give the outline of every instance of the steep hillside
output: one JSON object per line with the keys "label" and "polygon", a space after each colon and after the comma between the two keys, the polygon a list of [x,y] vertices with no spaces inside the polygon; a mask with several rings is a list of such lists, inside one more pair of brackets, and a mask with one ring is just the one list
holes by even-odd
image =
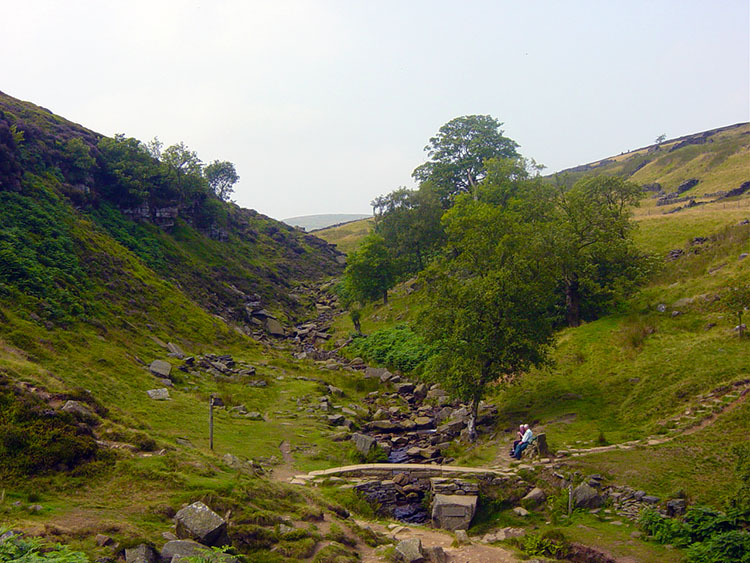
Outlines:
{"label": "steep hillside", "polygon": [[595,162],[562,171],[556,175],[570,185],[583,175],[605,174],[625,177],[642,185],[650,192],[652,202],[665,210],[672,210],[675,204],[698,198],[710,200],[745,193],[750,187],[747,183],[750,179],[750,123],[742,123],[665,141]]}
{"label": "steep hillside", "polygon": [[[137,140],[120,137],[108,139],[35,106],[0,93],[0,190],[5,251],[16,265],[16,273],[6,273],[3,280],[9,288],[26,289],[34,282],[33,262],[49,260],[50,273],[60,265],[59,277],[46,283],[51,293],[79,294],[78,302],[92,302],[80,293],[90,286],[84,266],[97,261],[81,251],[96,231],[123,245],[158,275],[176,285],[203,308],[240,324],[251,326],[253,303],[261,303],[283,318],[300,319],[311,311],[311,304],[294,291],[296,285],[340,272],[340,255],[326,242],[257,213],[220,200],[200,186],[190,186],[188,177],[151,158]],[[49,242],[37,236],[41,234],[60,243],[49,249]],[[66,313],[80,314],[71,303]],[[40,224],[46,225],[41,233],[37,230]],[[52,297],[57,304],[62,297]],[[42,297],[38,286],[35,295]]]}

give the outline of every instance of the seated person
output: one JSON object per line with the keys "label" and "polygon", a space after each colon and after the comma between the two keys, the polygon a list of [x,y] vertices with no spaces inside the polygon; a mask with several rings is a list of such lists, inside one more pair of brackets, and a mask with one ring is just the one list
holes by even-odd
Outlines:
{"label": "seated person", "polygon": [[512,456],[510,456],[516,459],[521,459],[522,452],[528,447],[533,437],[533,433],[530,428],[529,424],[524,424],[524,433],[520,443],[518,443]]}
{"label": "seated person", "polygon": [[510,455],[513,456],[513,455],[517,446],[522,440],[525,428],[525,424],[521,424],[517,432],[517,438],[513,443],[510,449]]}

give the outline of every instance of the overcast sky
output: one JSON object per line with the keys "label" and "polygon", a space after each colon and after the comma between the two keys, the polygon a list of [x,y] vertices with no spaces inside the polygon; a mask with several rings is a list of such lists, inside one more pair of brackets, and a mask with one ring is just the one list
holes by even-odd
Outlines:
{"label": "overcast sky", "polygon": [[402,185],[413,186],[410,172],[427,158],[422,149],[443,123],[466,114],[489,114],[503,122],[505,134],[520,144],[520,152],[555,171],[647,145],[662,133],[672,137],[750,120],[750,17],[748,0],[443,1],[429,0],[206,0],[202,1],[122,0],[4,0],[0,12],[0,91],[30,101],[103,134],[123,133],[146,141],[157,135],[166,145],[183,141],[207,163],[215,159],[234,161],[241,178],[234,197],[237,203],[277,218],[320,213],[370,213],[369,201]]}

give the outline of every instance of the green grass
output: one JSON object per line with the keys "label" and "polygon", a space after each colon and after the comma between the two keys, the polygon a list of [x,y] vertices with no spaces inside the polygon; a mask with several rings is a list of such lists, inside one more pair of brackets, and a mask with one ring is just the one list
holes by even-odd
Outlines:
{"label": "green grass", "polygon": [[348,254],[357,249],[362,239],[374,229],[374,218],[361,219],[363,220],[354,221],[337,226],[315,231],[314,235],[332,244],[336,244],[339,250]]}

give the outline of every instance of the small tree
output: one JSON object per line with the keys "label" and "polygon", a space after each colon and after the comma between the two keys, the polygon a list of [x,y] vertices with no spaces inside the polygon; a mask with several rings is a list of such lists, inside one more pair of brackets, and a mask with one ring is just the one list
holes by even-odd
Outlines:
{"label": "small tree", "polygon": [[721,300],[722,308],[729,313],[737,315],[738,331],[739,338],[743,338],[744,326],[742,322],[743,315],[745,310],[750,309],[750,283],[746,282],[740,282],[734,284],[723,293]]}
{"label": "small tree", "polygon": [[220,161],[216,160],[206,166],[203,172],[206,179],[213,193],[223,201],[228,201],[234,190],[234,186],[239,180],[234,164],[228,161]]}
{"label": "small tree", "polygon": [[382,297],[383,303],[387,305],[388,291],[394,285],[396,277],[395,269],[384,240],[381,236],[375,233],[370,233],[363,241],[358,250],[349,255],[343,281],[349,289],[353,298],[363,304],[369,301]]}
{"label": "small tree", "polygon": [[655,144],[660,144],[665,141],[667,137],[666,134],[660,134],[655,140]]}

